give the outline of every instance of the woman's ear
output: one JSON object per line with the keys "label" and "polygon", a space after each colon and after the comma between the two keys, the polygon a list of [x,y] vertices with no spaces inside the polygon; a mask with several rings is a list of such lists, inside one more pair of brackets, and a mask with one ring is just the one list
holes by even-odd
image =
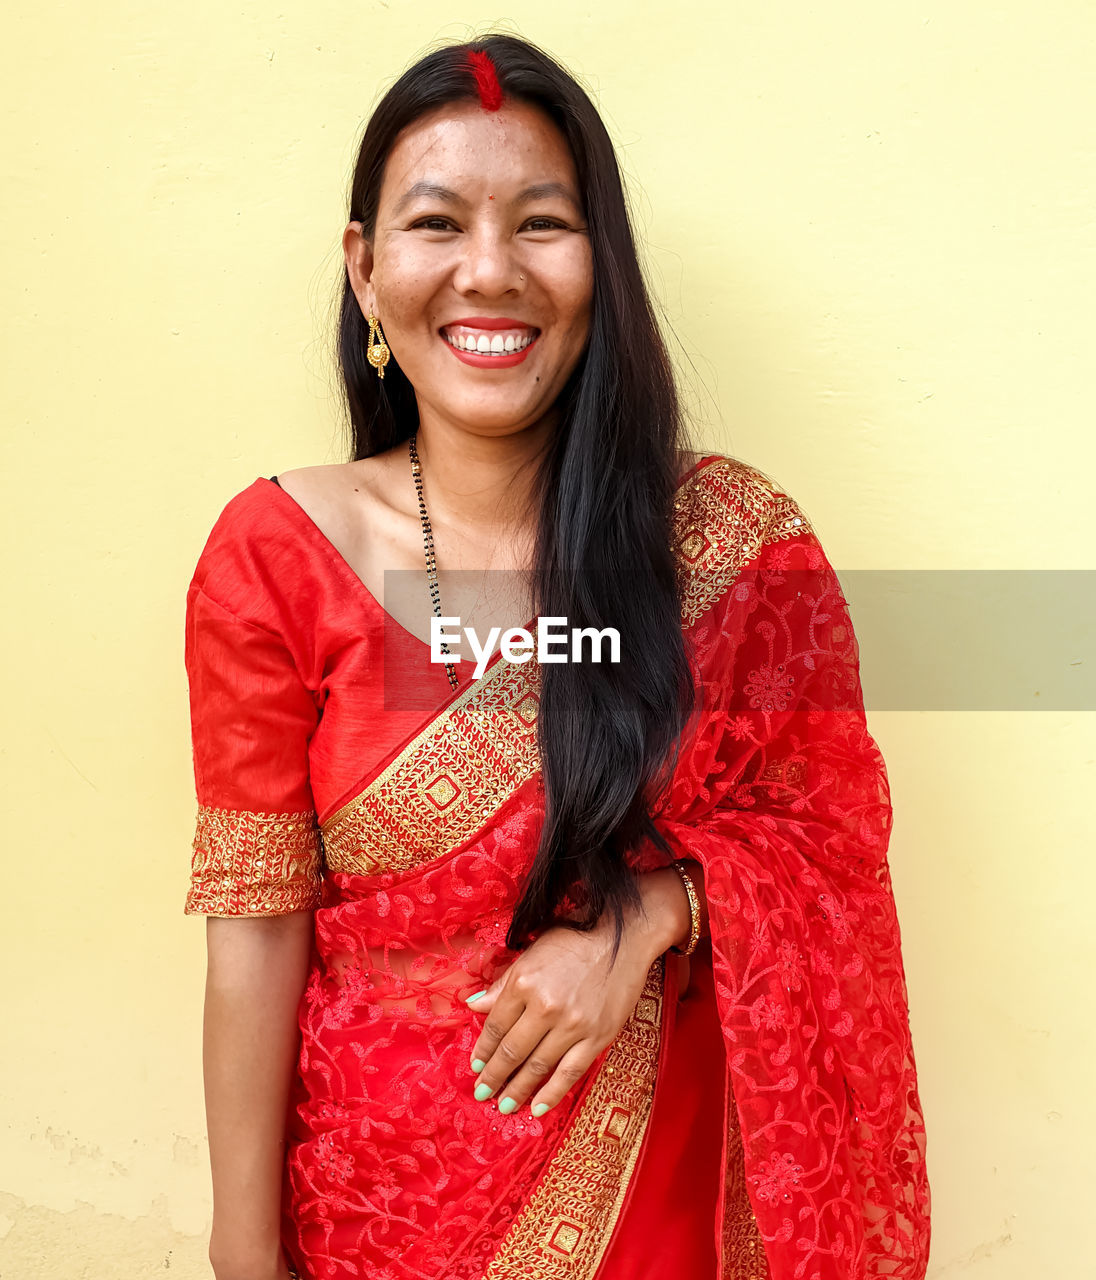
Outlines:
{"label": "woman's ear", "polygon": [[343,239],[344,256],[351,286],[364,315],[368,315],[374,307],[374,300],[371,278],[373,263],[372,243],[362,237],[362,224],[358,221],[351,221],[344,230]]}

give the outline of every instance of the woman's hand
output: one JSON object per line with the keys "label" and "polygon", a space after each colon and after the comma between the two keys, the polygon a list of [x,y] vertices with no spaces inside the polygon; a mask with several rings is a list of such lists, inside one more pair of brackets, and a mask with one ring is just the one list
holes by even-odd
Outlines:
{"label": "woman's hand", "polygon": [[508,1115],[529,1099],[535,1117],[557,1104],[619,1033],[635,1008],[652,962],[670,946],[688,937],[689,905],[680,880],[673,868],[663,868],[638,877],[645,913],[626,913],[623,936],[615,965],[611,966],[612,922],[606,916],[587,934],[556,926],[540,935],[479,998],[469,1001],[469,1008],[487,1015],[472,1054],[472,1069],[479,1077],[474,1096],[483,1102],[502,1091],[498,1109]]}

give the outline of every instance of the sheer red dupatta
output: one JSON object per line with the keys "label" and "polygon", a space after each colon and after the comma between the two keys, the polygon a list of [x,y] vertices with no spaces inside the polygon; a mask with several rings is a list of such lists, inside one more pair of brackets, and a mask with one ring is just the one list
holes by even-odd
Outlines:
{"label": "sheer red dupatta", "polygon": [[[743,1138],[746,1181],[773,1280],[838,1280],[882,1276],[914,1280],[924,1275],[929,1245],[929,1205],[923,1120],[917,1092],[898,925],[886,857],[893,816],[884,761],[866,727],[855,637],[838,580],[800,509],[756,470],[722,461],[709,468],[683,546],[691,560],[691,631],[703,705],[671,785],[655,810],[657,825],[678,853],[702,862],[710,912],[715,990],[731,1085]],[[732,1276],[733,1222],[722,1229],[723,1275]]]}

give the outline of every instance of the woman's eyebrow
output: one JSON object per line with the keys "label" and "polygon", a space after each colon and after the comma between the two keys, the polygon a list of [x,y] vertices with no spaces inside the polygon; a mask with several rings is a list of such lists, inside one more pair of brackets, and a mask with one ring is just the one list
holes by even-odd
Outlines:
{"label": "woman's eyebrow", "polygon": [[[419,197],[428,197],[452,204],[466,204],[465,200],[456,192],[438,184],[426,181],[419,181],[412,185],[397,202],[393,212],[398,215],[406,206]],[[578,202],[572,192],[565,184],[553,180],[529,185],[516,195],[513,204],[520,205],[554,197],[560,197],[572,204],[575,208],[579,208]]]}

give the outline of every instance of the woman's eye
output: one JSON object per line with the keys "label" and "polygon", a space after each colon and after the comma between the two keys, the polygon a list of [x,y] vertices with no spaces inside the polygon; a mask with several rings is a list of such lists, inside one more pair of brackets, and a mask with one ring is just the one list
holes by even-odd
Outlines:
{"label": "woman's eye", "polygon": [[[443,231],[449,229],[452,225],[448,219],[437,216],[423,218],[411,225],[413,229],[420,228]],[[535,230],[550,230],[565,227],[563,223],[555,219],[544,217],[530,218],[524,225],[530,226]]]}

